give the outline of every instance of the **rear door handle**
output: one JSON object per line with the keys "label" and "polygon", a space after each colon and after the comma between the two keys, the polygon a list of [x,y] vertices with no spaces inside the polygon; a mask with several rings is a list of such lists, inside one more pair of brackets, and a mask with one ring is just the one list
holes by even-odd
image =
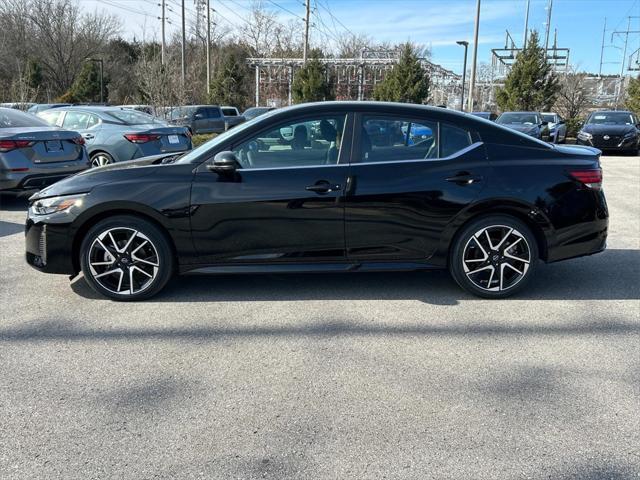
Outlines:
{"label": "rear door handle", "polygon": [[306,190],[320,194],[324,194],[339,190],[341,189],[341,186],[336,184],[332,184],[327,181],[322,180],[317,182],[313,185],[307,186]]}
{"label": "rear door handle", "polygon": [[482,181],[482,176],[478,176],[465,172],[461,172],[456,175],[451,177],[446,178],[446,182],[447,181],[455,183],[462,185],[467,185],[475,183]]}

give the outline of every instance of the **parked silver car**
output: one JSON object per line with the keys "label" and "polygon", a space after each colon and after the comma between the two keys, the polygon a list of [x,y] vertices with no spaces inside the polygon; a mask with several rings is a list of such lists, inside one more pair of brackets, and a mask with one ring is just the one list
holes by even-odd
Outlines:
{"label": "parked silver car", "polygon": [[89,161],[83,138],[78,132],[53,127],[35,116],[14,109],[0,108],[0,192],[12,191],[16,192],[42,188],[89,167]]}
{"label": "parked silver car", "polygon": [[51,103],[49,104],[35,104],[28,108],[27,112],[34,114],[38,114],[38,113],[49,109],[69,106],[73,105],[69,103]]}
{"label": "parked silver car", "polygon": [[120,161],[124,161],[157,154],[187,151],[192,148],[191,135],[185,127],[171,126],[156,118],[138,111],[116,107],[88,106],[77,107],[63,107],[44,111],[37,115],[50,124],[79,131],[86,141],[87,148],[92,166],[100,166]]}
{"label": "parked silver car", "polygon": [[225,131],[225,118],[219,106],[211,105],[197,105],[195,106],[180,106],[172,109],[170,115],[170,124],[187,127],[193,134],[214,133],[221,133]]}
{"label": "parked silver car", "polygon": [[557,113],[549,112],[542,112],[541,114],[543,121],[548,122],[547,126],[549,130],[550,138],[551,143],[564,143],[566,140],[567,131],[567,127],[565,121]]}

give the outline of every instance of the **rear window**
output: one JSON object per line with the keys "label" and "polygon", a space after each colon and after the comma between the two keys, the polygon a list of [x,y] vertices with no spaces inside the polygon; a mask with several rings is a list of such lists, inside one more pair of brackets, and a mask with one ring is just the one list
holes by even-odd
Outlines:
{"label": "rear window", "polygon": [[49,126],[45,121],[33,115],[21,112],[22,111],[1,108],[0,111],[0,128],[32,127]]}
{"label": "rear window", "polygon": [[134,110],[125,109],[121,110],[116,110],[105,112],[110,116],[116,119],[129,125],[137,125],[144,124],[159,123],[155,118],[147,114]]}
{"label": "rear window", "polygon": [[222,111],[223,115],[228,116],[237,116],[238,114],[235,108],[222,108]]}

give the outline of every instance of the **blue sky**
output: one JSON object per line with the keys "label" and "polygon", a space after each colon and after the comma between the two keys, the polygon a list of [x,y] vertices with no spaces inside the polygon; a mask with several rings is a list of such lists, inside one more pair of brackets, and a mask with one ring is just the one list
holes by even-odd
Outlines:
{"label": "blue sky", "polygon": [[[318,13],[313,18],[314,39],[320,41],[348,28],[353,33],[366,34],[380,41],[398,42],[409,40],[431,47],[433,61],[461,73],[463,49],[455,44],[456,40],[472,40],[476,0],[311,0]],[[551,28],[558,28],[558,47],[570,47],[572,63],[585,71],[598,72],[603,26],[606,16],[607,24],[603,73],[619,73],[624,37],[619,35],[611,39],[611,31],[626,29],[627,16],[640,16],[640,0],[553,0]],[[507,28],[519,45],[522,41],[526,0],[482,0],[478,55],[479,61],[490,61],[492,48],[501,48],[504,44],[505,32]],[[159,37],[159,0],[81,0],[80,6],[85,10],[103,10],[120,15],[124,25],[123,34],[127,37]],[[253,0],[210,0],[212,5],[220,14],[216,21],[241,25]],[[304,16],[304,0],[262,0],[265,6],[277,12],[282,22],[296,18],[290,12]],[[547,0],[531,0],[529,27],[543,32],[547,13]],[[173,29],[179,26],[179,0],[167,0],[172,10],[169,15],[173,23],[169,28]],[[640,34],[629,34],[628,55],[640,47]],[[631,22],[632,30],[640,30],[640,18],[633,18]],[[193,14],[195,0],[187,0],[188,16]],[[331,10],[338,23],[328,15],[327,9]]]}

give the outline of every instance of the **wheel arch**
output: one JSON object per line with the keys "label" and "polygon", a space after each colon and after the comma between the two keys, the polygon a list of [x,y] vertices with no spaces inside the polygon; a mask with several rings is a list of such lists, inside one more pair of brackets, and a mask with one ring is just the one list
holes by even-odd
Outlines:
{"label": "wheel arch", "polygon": [[478,203],[458,215],[448,226],[441,240],[438,257],[448,267],[450,254],[457,237],[468,224],[483,217],[493,215],[504,215],[511,216],[521,221],[530,228],[536,240],[538,248],[539,258],[546,262],[548,258],[548,252],[555,236],[554,228],[545,214],[536,207],[517,200],[508,199],[502,199]]}
{"label": "wheel arch", "polygon": [[135,217],[145,220],[157,227],[165,237],[175,259],[177,264],[178,258],[177,249],[174,241],[166,225],[158,217],[158,213],[146,211],[149,210],[142,206],[138,207],[134,206],[120,206],[113,208],[106,207],[99,210],[89,211],[86,216],[83,216],[82,220],[76,227],[73,233],[71,249],[73,266],[75,273],[80,272],[80,247],[85,236],[90,229],[99,222],[108,218],[123,215]]}

